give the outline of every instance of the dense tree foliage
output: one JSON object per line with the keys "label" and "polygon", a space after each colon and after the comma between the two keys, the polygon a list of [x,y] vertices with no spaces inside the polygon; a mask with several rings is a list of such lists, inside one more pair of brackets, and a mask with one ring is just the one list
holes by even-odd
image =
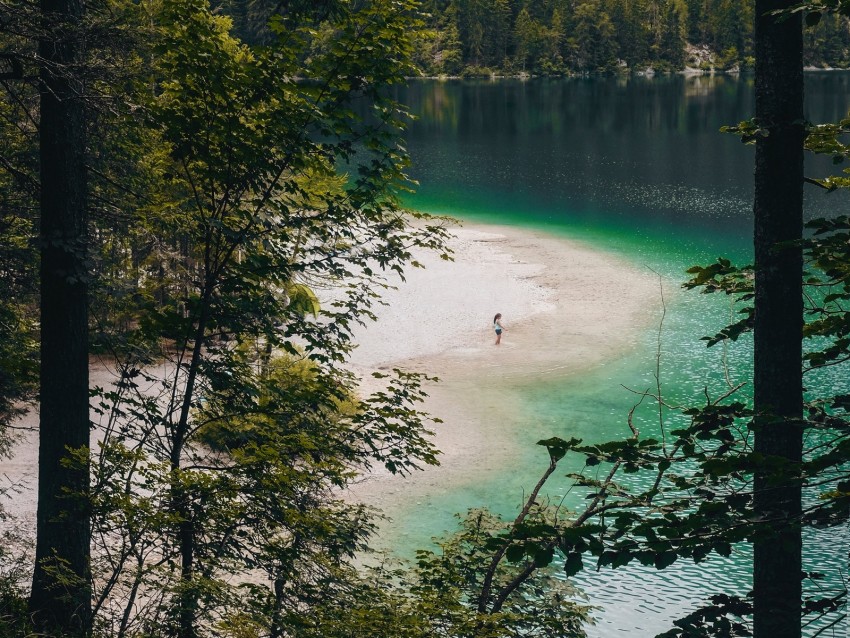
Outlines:
{"label": "dense tree foliage", "polygon": [[[492,72],[555,75],[621,70],[641,71],[650,67],[657,71],[681,70],[686,66],[697,69],[721,71],[736,68],[752,68],[754,5],[741,0],[577,0],[429,0],[423,4],[428,16],[429,34],[420,40],[416,62],[425,74],[488,75]],[[819,29],[808,32],[806,39],[806,64],[819,66],[846,67],[850,62],[850,29],[846,18],[830,15]]]}
{"label": "dense tree foliage", "polygon": [[[598,445],[549,438],[550,465],[513,522],[472,511],[457,535],[420,554],[415,570],[356,570],[352,558],[368,548],[372,513],[337,496],[353,476],[378,464],[401,475],[437,460],[421,410],[423,376],[397,370],[382,376],[384,388],[362,397],[344,366],[353,323],[368,320],[389,272],[404,273],[414,248],[444,250],[442,221],[399,210],[397,194],[408,187],[399,136],[408,115],[385,91],[422,67],[447,74],[487,68],[554,73],[652,65],[672,69],[687,63],[685,42],[719,52],[718,65],[732,64],[752,52],[751,11],[745,3],[668,0],[565,1],[455,0],[431,2],[426,21],[413,1],[221,3],[213,8],[200,0],[90,3],[86,19],[45,34],[39,12],[27,1],[4,6],[2,41],[2,153],[0,226],[5,234],[0,275],[0,426],[8,422],[34,387],[32,353],[39,321],[35,247],[60,247],[76,260],[52,272],[88,303],[88,330],[74,343],[106,355],[115,371],[115,385],[93,389],[95,445],[56,439],[53,459],[71,479],[57,472],[51,496],[82,505],[86,519],[71,526],[66,510],[46,514],[45,522],[77,545],[91,522],[91,563],[66,553],[55,531],[43,535],[31,610],[56,616],[39,630],[113,635],[232,636],[581,636],[586,610],[571,600],[572,589],[548,570],[555,563],[573,576],[593,554],[598,566],[621,566],[635,560],[662,570],[680,559],[704,560],[711,553],[727,556],[738,542],[770,545],[782,531],[847,523],[847,396],[812,396],[800,420],[801,390],[795,375],[792,414],[755,413],[736,386],[696,407],[677,410],[666,405],[660,390],[644,393],[658,408],[661,437],[643,438],[628,417],[631,438]],[[816,238],[802,245],[812,266],[806,372],[848,360],[846,219],[818,223]],[[670,635],[747,635],[750,600],[719,596],[712,605],[682,620]],[[579,513],[548,506],[539,492],[566,453],[584,454],[588,470],[572,477],[589,498]],[[807,444],[791,466],[752,440],[767,416],[789,416]],[[723,262],[695,270],[691,287],[726,291],[745,303],[753,297],[752,271]],[[25,634],[19,563],[3,548],[0,630]],[[844,17],[814,13],[825,27],[809,36],[809,57],[839,65],[847,54]],[[56,197],[89,215],[64,219],[79,226],[71,244],[36,238]],[[796,589],[788,615],[838,613],[847,590],[799,599]],[[839,140],[850,124],[808,128],[810,147],[843,159],[849,153]],[[62,405],[88,405],[87,383],[50,392],[55,431],[63,431]],[[38,176],[73,146],[86,168],[61,171],[73,183],[60,187]],[[53,125],[83,127],[46,157],[37,142]],[[776,483],[802,507],[789,513],[762,499]],[[745,306],[745,318],[709,341],[733,340],[753,326],[753,310]],[[769,122],[750,122],[738,128],[749,139],[770,138]],[[59,95],[75,112],[48,119],[44,104]],[[74,56],[63,59],[48,37],[72,41]],[[818,182],[829,188],[847,185],[839,178]],[[621,474],[648,475],[642,484]]]}
{"label": "dense tree foliage", "polygon": [[[35,245],[60,248],[76,260],[49,273],[74,289],[90,315],[73,339],[78,353],[99,352],[114,370],[115,383],[89,390],[86,373],[76,372],[74,385],[41,398],[56,426],[43,432],[53,451],[48,497],[74,505],[83,523],[71,521],[68,509],[47,510],[37,538],[40,550],[28,616],[18,588],[28,566],[3,549],[0,631],[22,636],[33,618],[43,635],[206,635],[333,636],[366,635],[460,635],[461,627],[489,626],[488,636],[517,635],[505,617],[536,627],[568,627],[578,636],[585,611],[559,596],[528,605],[524,592],[546,578],[541,572],[505,575],[488,590],[510,587],[497,609],[469,606],[467,584],[445,592],[437,584],[455,576],[443,558],[423,559],[419,571],[358,574],[351,565],[354,555],[367,549],[373,513],[338,496],[353,477],[377,464],[400,475],[437,461],[425,414],[420,411],[422,375],[397,370],[381,376],[383,388],[363,397],[344,365],[353,324],[369,320],[390,273],[403,275],[414,249],[444,250],[445,221],[399,209],[397,195],[409,187],[399,135],[408,115],[385,91],[411,73],[412,36],[419,25],[416,3],[390,1],[252,4],[212,7],[200,0],[88,3],[87,13],[59,23],[46,39],[40,9],[25,2],[3,5],[3,140],[3,224],[10,240],[3,248],[3,347],[2,425],[13,417],[34,386],[33,342],[39,319]],[[478,517],[479,534],[456,542],[490,561],[471,561],[466,572],[501,576],[503,557],[485,542],[501,528],[496,519]],[[41,198],[76,206],[84,216],[66,216],[77,232],[68,242],[36,241],[36,228],[48,218]],[[39,177],[39,171],[71,156],[77,162],[65,186]],[[48,157],[37,146],[52,126],[73,126],[78,137],[50,137],[55,146]],[[84,405],[83,428],[68,428],[62,406]],[[74,113],[45,119],[44,95]],[[60,378],[69,371],[42,355],[41,366]],[[42,346],[48,355],[72,352],[61,343]],[[82,562],[62,545],[65,540],[84,550]],[[86,440],[58,437],[83,429]],[[452,614],[440,607],[453,594]],[[59,81],[61,92],[37,76]]]}

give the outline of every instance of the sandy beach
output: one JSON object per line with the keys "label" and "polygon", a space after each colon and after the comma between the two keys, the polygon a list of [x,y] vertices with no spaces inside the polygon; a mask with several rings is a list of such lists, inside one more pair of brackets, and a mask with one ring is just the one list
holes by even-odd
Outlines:
{"label": "sandy beach", "polygon": [[[636,336],[657,320],[660,301],[656,276],[582,244],[512,227],[467,225],[453,230],[454,261],[446,261],[433,254],[414,255],[426,268],[408,270],[407,281],[384,295],[385,304],[376,308],[378,321],[357,329],[350,367],[362,380],[364,393],[376,387],[371,372],[396,367],[424,372],[441,380],[427,385],[429,396],[423,408],[444,421],[434,427],[442,465],[400,478],[379,470],[354,485],[347,496],[381,509],[389,516],[409,504],[427,503],[429,495],[442,494],[482,479],[496,467],[505,467],[514,451],[512,431],[524,427],[522,415],[506,390],[548,375],[568,375],[586,371],[632,348]],[[2,486],[17,486],[3,504],[21,531],[34,530],[37,451],[37,415],[34,410],[16,424],[20,435],[13,458],[0,461]],[[109,387],[116,379],[108,364],[92,361],[91,384]],[[501,311],[506,329],[501,345],[495,347],[492,318]]]}
{"label": "sandy beach", "polygon": [[[460,490],[510,466],[517,449],[515,433],[528,425],[510,389],[552,375],[574,375],[587,371],[632,349],[638,336],[659,320],[661,304],[658,276],[581,243],[513,227],[466,225],[453,231],[454,262],[446,262],[433,255],[416,256],[426,267],[409,273],[407,282],[387,294],[377,322],[359,330],[354,341],[360,344],[350,363],[369,390],[372,371],[397,367],[424,372],[439,377],[440,383],[429,384],[425,410],[444,421],[434,427],[442,465],[399,478],[378,470],[350,489],[350,497],[381,509],[390,517],[408,507],[428,508],[432,500],[451,490]],[[500,346],[494,346],[493,315],[501,311],[506,329]]]}

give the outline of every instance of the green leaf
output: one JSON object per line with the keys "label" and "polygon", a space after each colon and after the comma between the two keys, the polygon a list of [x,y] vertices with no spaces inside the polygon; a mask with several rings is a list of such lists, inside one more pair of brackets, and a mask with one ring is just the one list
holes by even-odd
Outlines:
{"label": "green leaf", "polygon": [[558,437],[554,437],[539,441],[535,444],[547,447],[552,462],[556,462],[563,458],[568,451],[581,444],[581,440],[573,438],[571,438],[568,442]]}
{"label": "green leaf", "polygon": [[505,553],[506,558],[509,562],[514,563],[518,562],[522,560],[525,554],[525,550],[523,546],[518,544],[513,544],[508,547]]}
{"label": "green leaf", "polygon": [[288,286],[286,291],[289,298],[289,309],[301,315],[305,315],[310,314],[315,317],[320,311],[320,306],[318,298],[312,290],[307,286],[302,284],[293,283]]}
{"label": "green leaf", "polygon": [[550,545],[538,549],[534,554],[534,563],[536,567],[541,568],[548,566],[552,562],[554,555],[554,548]]}
{"label": "green leaf", "polygon": [[670,566],[677,560],[678,554],[674,552],[668,551],[669,552],[664,552],[655,555],[654,563],[656,568],[660,570]]}
{"label": "green leaf", "polygon": [[572,553],[567,556],[565,564],[565,573],[567,577],[571,577],[580,572],[583,568],[583,561],[581,553]]}

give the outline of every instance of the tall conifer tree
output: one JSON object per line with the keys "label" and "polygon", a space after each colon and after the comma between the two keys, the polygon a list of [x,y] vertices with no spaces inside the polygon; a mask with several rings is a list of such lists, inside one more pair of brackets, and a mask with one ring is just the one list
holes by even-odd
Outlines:
{"label": "tall conifer tree", "polygon": [[[768,461],[756,470],[754,500],[755,516],[772,523],[754,543],[754,633],[756,638],[796,638],[800,637],[801,563],[801,483],[797,476],[802,454],[802,339],[803,317],[801,236],[803,185],[803,125],[802,25],[800,12],[778,20],[772,12],[793,7],[792,0],[757,0],[755,27],[756,78],[756,119],[764,133],[756,143],[754,218],[755,275],[754,362],[755,452]],[[777,479],[776,463],[785,468]]]}
{"label": "tall conifer tree", "polygon": [[[81,83],[77,73],[83,53],[82,23],[85,12],[82,0],[41,0],[41,15],[45,29],[38,46],[41,60],[40,137],[41,352],[39,476],[36,557],[30,604],[36,626],[47,634],[87,635],[91,616],[89,573],[90,521],[87,500],[88,491],[89,399],[88,376],[88,296],[86,266],[87,234],[87,207],[85,163],[86,127]],[[77,449],[82,454],[70,458]]]}

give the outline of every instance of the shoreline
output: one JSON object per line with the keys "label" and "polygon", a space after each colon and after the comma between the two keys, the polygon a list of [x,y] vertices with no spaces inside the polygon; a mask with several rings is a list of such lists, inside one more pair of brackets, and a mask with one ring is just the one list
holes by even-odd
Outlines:
{"label": "shoreline", "polygon": [[[373,308],[378,320],[355,328],[352,341],[358,344],[349,361],[350,369],[361,374],[397,366],[433,374],[446,371],[476,373],[480,366],[515,366],[508,376],[581,371],[617,355],[633,341],[634,334],[651,323],[653,311],[660,307],[657,275],[649,270],[643,271],[623,259],[576,240],[514,226],[468,223],[450,230],[454,261],[446,261],[431,253],[413,255],[424,267],[405,271],[407,282],[395,281],[396,288],[382,294],[383,305]],[[506,330],[500,346],[495,346],[492,323],[495,313],[502,312]]]}
{"label": "shoreline", "polygon": [[[397,367],[438,377],[441,381],[423,384],[429,398],[420,408],[444,422],[432,425],[441,464],[401,478],[379,467],[350,487],[343,496],[381,510],[387,519],[404,517],[407,509],[474,486],[516,461],[516,433],[523,430],[526,418],[514,391],[537,380],[579,374],[633,349],[637,335],[653,323],[659,302],[657,276],[584,244],[535,231],[505,226],[470,224],[451,230],[455,261],[444,261],[434,253],[413,255],[425,268],[408,268],[405,282],[383,295],[385,304],[373,308],[379,320],[355,328],[354,341],[359,344],[347,365],[361,381],[361,392],[369,393],[382,387],[370,373]],[[3,502],[9,523],[26,533],[35,529],[38,442],[36,406],[14,424],[20,431],[11,458],[2,460],[2,486],[16,486]],[[108,364],[93,356],[90,367],[91,384],[106,387],[117,379]],[[502,311],[506,329],[500,346],[495,347],[492,317]],[[392,540],[379,532],[376,545],[385,545]]]}
{"label": "shoreline", "polygon": [[[358,330],[353,340],[360,344],[348,366],[361,380],[363,393],[377,389],[370,373],[395,367],[427,373],[441,380],[424,386],[429,395],[421,409],[442,420],[433,427],[441,465],[400,478],[378,468],[347,489],[345,498],[377,508],[385,517],[376,537],[376,546],[391,549],[407,533],[392,523],[392,518],[431,521],[453,514],[439,504],[457,492],[477,493],[476,486],[496,478],[519,499],[525,486],[514,476],[507,482],[503,472],[517,466],[519,456],[529,448],[516,442],[529,426],[521,402],[521,389],[539,380],[571,377],[591,371],[632,351],[641,335],[657,321],[661,305],[657,275],[586,244],[537,231],[506,226],[467,224],[452,231],[455,262],[444,262],[432,255],[415,255],[426,267],[407,274],[408,282],[384,296],[389,305],[377,309],[378,320]],[[500,346],[495,346],[491,317],[501,311],[506,329]],[[419,525],[427,539],[427,525]]]}

